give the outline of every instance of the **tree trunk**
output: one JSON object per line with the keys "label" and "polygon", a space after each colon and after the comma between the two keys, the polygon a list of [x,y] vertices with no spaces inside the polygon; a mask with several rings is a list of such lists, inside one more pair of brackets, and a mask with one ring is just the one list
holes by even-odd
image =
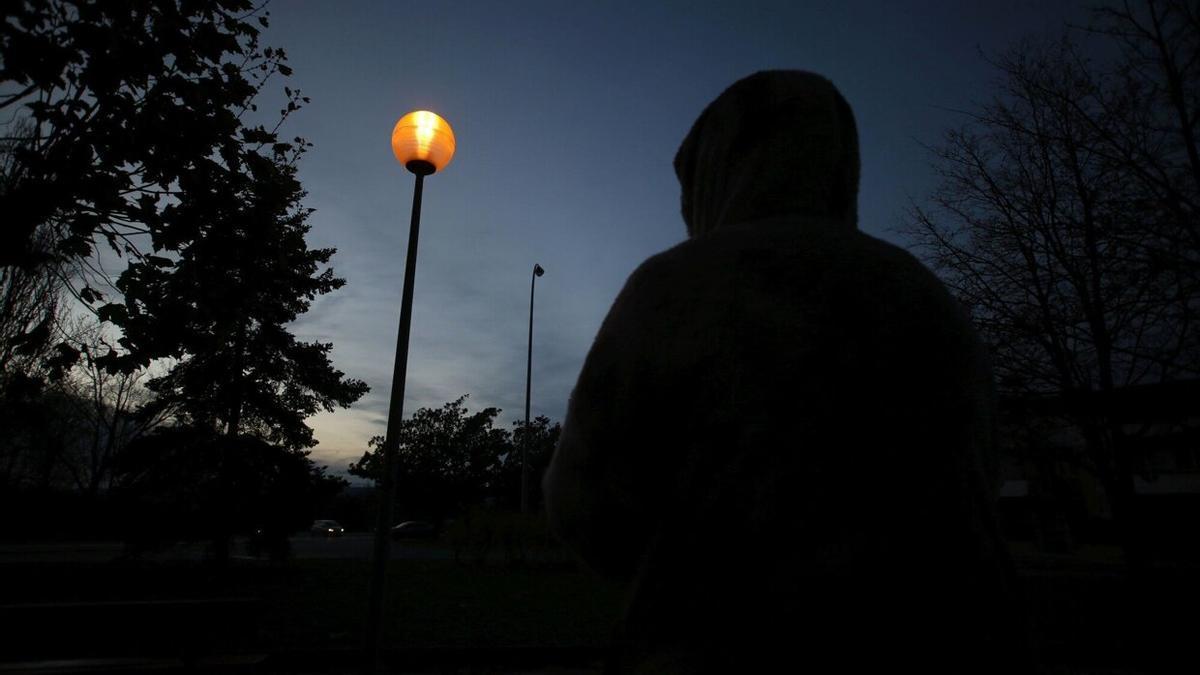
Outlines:
{"label": "tree trunk", "polygon": [[1140,577],[1146,569],[1146,559],[1137,525],[1133,467],[1120,429],[1110,421],[1101,422],[1093,418],[1084,422],[1084,432],[1089,456],[1094,459],[1107,495],[1116,536],[1125,560],[1127,573],[1132,577]]}
{"label": "tree trunk", "polygon": [[1114,423],[1110,422],[1110,436],[1115,467],[1113,503],[1114,503],[1114,519],[1122,545],[1128,572],[1132,578],[1141,578],[1147,570],[1148,560],[1137,517],[1137,502],[1134,475],[1134,465],[1123,431]]}
{"label": "tree trunk", "polygon": [[234,360],[230,380],[230,403],[227,421],[226,435],[231,438],[236,437],[239,432],[243,403],[242,399],[243,395],[242,388],[246,334],[246,321],[243,317],[238,324],[234,344]]}
{"label": "tree trunk", "polygon": [[227,507],[233,501],[228,476],[228,456],[233,442],[239,434],[243,403],[244,355],[247,329],[246,318],[241,318],[237,326],[234,341],[234,352],[229,384],[230,399],[224,439],[217,440],[219,447],[218,490],[223,497],[217,510],[216,534],[212,543],[213,564],[219,568],[224,568],[230,559],[232,534],[235,514],[231,513]]}

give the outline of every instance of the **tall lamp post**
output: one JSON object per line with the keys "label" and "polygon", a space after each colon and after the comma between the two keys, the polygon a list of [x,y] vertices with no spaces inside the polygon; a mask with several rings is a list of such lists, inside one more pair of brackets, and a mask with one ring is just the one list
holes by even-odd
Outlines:
{"label": "tall lamp post", "polygon": [[450,161],[456,149],[455,137],[449,124],[437,114],[427,111],[414,111],[402,117],[392,130],[391,145],[396,159],[415,176],[415,183],[396,351],[383,456],[384,465],[374,543],[365,644],[366,668],[374,668],[379,662],[381,630],[387,564],[389,555],[389,540],[396,481],[396,457],[402,420],[412,307],[412,302],[424,177],[444,168]]}
{"label": "tall lamp post", "polygon": [[544,270],[540,265],[535,263],[531,279],[531,289],[529,323],[529,333],[527,359],[527,377],[525,397],[525,414],[524,437],[521,452],[521,514],[528,514],[528,491],[527,478],[528,474],[527,457],[527,449],[531,439],[530,424],[531,368],[532,356],[533,313],[534,301],[534,292],[536,279],[544,274]]}

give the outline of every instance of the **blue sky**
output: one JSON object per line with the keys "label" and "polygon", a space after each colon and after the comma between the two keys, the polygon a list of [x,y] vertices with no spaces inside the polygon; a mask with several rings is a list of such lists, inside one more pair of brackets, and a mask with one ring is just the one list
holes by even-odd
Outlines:
{"label": "blue sky", "polygon": [[414,180],[390,155],[390,131],[400,116],[414,109],[432,109],[451,122],[459,145],[451,165],[425,182],[405,413],[469,394],[468,407],[498,406],[505,427],[523,415],[529,279],[535,261],[547,270],[538,281],[535,321],[532,411],[559,420],[594,333],[627,276],[642,260],[685,239],[671,159],[700,110],[730,83],[759,69],[796,68],[822,73],[838,86],[856,113],[862,156],[860,229],[903,245],[894,233],[911,199],[919,200],[935,183],[922,143],[935,143],[944,130],[963,121],[958,111],[986,99],[995,74],[981,54],[996,54],[1024,36],[1055,34],[1065,22],[1087,20],[1078,3],[1025,1],[803,2],[387,2],[275,0],[264,40],[287,51],[295,75],[274,85],[299,87],[313,102],[289,120],[283,134],[304,136],[316,145],[300,166],[313,223],[310,244],[338,248],[333,267],[349,283],[319,301],[293,327],[301,338],[332,341],[336,366],[371,385],[372,391],[353,408],[310,418],[319,442],[312,457],[340,472],[363,452],[370,437],[384,432]]}

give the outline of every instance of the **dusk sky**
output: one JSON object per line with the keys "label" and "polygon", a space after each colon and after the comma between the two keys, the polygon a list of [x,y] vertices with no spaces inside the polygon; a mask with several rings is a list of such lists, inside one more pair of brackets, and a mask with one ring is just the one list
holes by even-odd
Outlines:
{"label": "dusk sky", "polygon": [[340,474],[385,427],[414,179],[393,159],[388,142],[396,119],[415,109],[432,109],[451,123],[458,150],[449,167],[426,180],[416,282],[405,413],[467,395],[470,410],[496,405],[504,428],[523,416],[529,283],[534,262],[547,270],[538,281],[535,320],[532,412],[561,422],[570,392],[594,335],[627,276],[644,259],[685,239],[672,163],[677,147],[704,106],[732,82],[761,69],[794,68],[820,72],[837,85],[856,113],[861,149],[860,230],[904,246],[892,229],[899,225],[911,199],[921,200],[935,182],[922,142],[935,144],[945,129],[963,122],[960,110],[987,98],[994,73],[981,54],[995,54],[1027,35],[1046,35],[1086,18],[1078,3],[1029,1],[819,2],[341,2],[277,0],[269,5],[271,26],[263,41],[286,50],[295,76],[272,85],[298,87],[313,101],[286,123],[283,136],[303,136],[316,145],[300,166],[313,226],[309,244],[338,248],[332,264],[348,285],[320,299],[294,327],[300,338],[334,342],[334,365],[373,388],[354,408],[311,418],[319,443],[312,457]]}

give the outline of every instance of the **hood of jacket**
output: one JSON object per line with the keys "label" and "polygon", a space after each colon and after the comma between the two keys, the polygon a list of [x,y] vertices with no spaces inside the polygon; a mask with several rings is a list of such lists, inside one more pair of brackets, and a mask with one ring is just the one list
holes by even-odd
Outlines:
{"label": "hood of jacket", "polygon": [[856,229],[859,161],[856,127],[851,108],[829,79],[803,71],[762,71],[736,82],[715,99],[697,119],[676,155],[674,165],[681,187],[682,214],[690,237],[700,236],[724,225],[783,216],[795,216],[800,223],[818,223]]}

